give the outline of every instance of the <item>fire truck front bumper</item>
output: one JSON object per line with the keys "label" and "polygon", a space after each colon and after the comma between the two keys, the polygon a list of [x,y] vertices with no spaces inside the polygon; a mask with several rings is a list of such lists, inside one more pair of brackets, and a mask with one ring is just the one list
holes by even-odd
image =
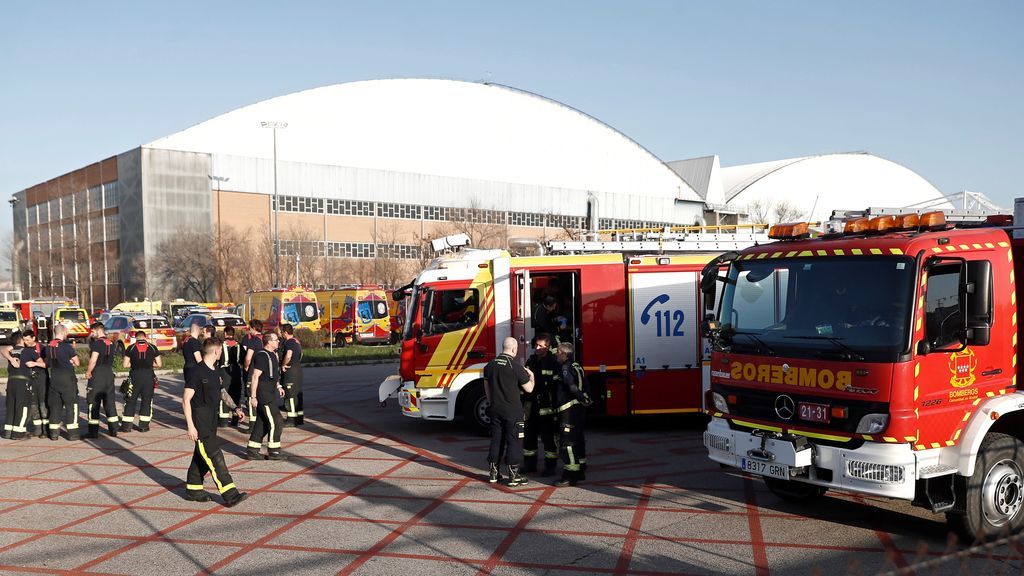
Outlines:
{"label": "fire truck front bumper", "polygon": [[907,500],[914,499],[917,459],[910,444],[886,444],[866,442],[853,449],[819,444],[812,438],[795,435],[785,435],[765,430],[733,430],[726,419],[713,417],[704,434],[704,442],[711,460],[756,475],[783,480],[791,480],[841,490]]}

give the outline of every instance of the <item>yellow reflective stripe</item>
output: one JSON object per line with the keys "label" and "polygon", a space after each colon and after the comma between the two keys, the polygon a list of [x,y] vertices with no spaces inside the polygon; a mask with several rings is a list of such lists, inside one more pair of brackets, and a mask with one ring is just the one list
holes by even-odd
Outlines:
{"label": "yellow reflective stripe", "polygon": [[247,446],[247,447],[251,448],[255,448],[258,449],[262,447],[262,443],[253,441],[248,441]]}
{"label": "yellow reflective stripe", "polygon": [[731,421],[739,425],[751,428],[768,430],[782,433],[782,428],[759,424],[749,422],[735,419]]}
{"label": "yellow reflective stripe", "polygon": [[218,476],[212,461],[206,453],[204,444],[201,440],[197,440],[197,444],[201,456],[204,460],[211,473],[211,476],[222,494],[225,490]]}
{"label": "yellow reflective stripe", "polygon": [[579,404],[578,400],[574,399],[564,404],[556,409],[557,412],[561,412],[571,407],[571,406]]}
{"label": "yellow reflective stripe", "polygon": [[190,484],[186,484],[186,489],[189,490],[203,490],[204,488],[205,487],[201,484],[197,485]]}
{"label": "yellow reflective stripe", "polygon": [[267,445],[268,449],[273,448],[280,448],[280,442],[274,441],[275,433],[274,435],[276,429],[271,410],[270,406],[265,406],[265,410],[267,415],[269,427],[268,440]]}

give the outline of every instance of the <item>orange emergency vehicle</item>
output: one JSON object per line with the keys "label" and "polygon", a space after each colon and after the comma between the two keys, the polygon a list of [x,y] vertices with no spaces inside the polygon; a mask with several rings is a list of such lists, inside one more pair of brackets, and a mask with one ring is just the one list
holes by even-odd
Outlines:
{"label": "orange emergency vehicle", "polygon": [[[520,340],[520,357],[527,358],[534,335],[541,330],[575,345],[577,361],[583,366],[596,412],[617,416],[666,413],[694,413],[702,411],[704,345],[699,335],[699,273],[705,264],[725,249],[768,239],[764,234],[717,234],[689,233],[654,241],[550,242],[547,249],[567,253],[515,258],[505,251],[467,249],[439,256],[411,283],[395,295],[409,298],[402,339],[399,373],[386,379],[379,387],[379,400],[397,396],[403,415],[430,420],[451,420],[460,415],[471,425],[483,429],[489,421],[482,377],[483,367],[500,352],[502,340],[510,335]],[[540,313],[540,306],[548,297],[557,303],[553,310]]]}
{"label": "orange emergency vehicle", "polygon": [[716,291],[722,292],[716,320],[704,326],[713,346],[708,404],[711,417],[704,439],[711,460],[763,477],[769,489],[786,500],[810,500],[830,489],[907,500],[945,516],[951,526],[970,542],[1017,530],[1024,524],[1024,397],[1018,388],[1019,300],[1014,277],[1021,266],[1024,241],[1011,238],[1011,216],[986,216],[953,212],[906,213],[876,209],[859,212],[839,212],[812,238],[807,223],[774,226],[769,235],[778,241],[722,256],[707,267],[701,285],[707,303]]}

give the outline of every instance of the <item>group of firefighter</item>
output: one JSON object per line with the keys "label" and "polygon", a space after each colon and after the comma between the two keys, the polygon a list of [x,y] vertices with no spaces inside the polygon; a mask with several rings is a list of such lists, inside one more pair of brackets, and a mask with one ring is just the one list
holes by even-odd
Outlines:
{"label": "group of firefighter", "polygon": [[[235,339],[235,328],[228,326],[220,336],[214,326],[192,327],[182,343],[185,386],[181,404],[189,437],[196,445],[186,481],[186,499],[205,502],[210,498],[203,488],[203,478],[210,472],[226,506],[234,506],[247,496],[233,485],[217,436],[217,428],[248,425],[249,438],[243,458],[249,460],[280,460],[282,427],[304,425],[301,358],[303,351],[289,323],[264,333],[262,322],[253,319],[241,341]],[[34,332],[14,333],[11,347],[1,350],[9,365],[3,439],[19,440],[35,435],[58,441],[63,423],[68,440],[79,440],[79,391],[75,370],[81,363],[63,325],[54,326],[53,340],[45,344],[37,342]],[[99,438],[101,408],[111,437],[131,431],[148,432],[153,416],[153,395],[159,382],[154,371],[162,366],[160,351],[147,341],[145,331],[136,331],[133,342],[124,351],[122,363],[130,372],[119,388],[125,402],[122,416],[116,412],[114,364],[118,347],[107,337],[103,325],[95,322],[90,328],[89,356],[86,371],[87,438]],[[268,456],[260,454],[265,439]],[[277,404],[283,399],[286,418]],[[137,426],[135,422],[136,408],[141,402]]]}
{"label": "group of firefighter", "polygon": [[534,340],[534,350],[523,366],[517,359],[518,341],[511,337],[504,339],[502,352],[486,366],[484,372],[486,394],[490,402],[491,442],[488,457],[490,483],[502,481],[502,462],[504,458],[508,476],[507,485],[515,487],[529,482],[524,475],[538,471],[539,441],[543,444],[544,454],[541,476],[554,476],[560,456],[562,463],[562,474],[555,486],[575,486],[584,479],[587,466],[584,426],[586,408],[592,401],[587,391],[582,367],[575,361],[573,343],[562,342],[551,348],[554,338],[546,333],[539,333]]}

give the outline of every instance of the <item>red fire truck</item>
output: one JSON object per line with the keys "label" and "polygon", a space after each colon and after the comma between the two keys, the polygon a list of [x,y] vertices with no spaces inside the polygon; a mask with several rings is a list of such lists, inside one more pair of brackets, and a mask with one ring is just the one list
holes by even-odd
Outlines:
{"label": "red fire truck", "polygon": [[[430,420],[452,420],[458,415],[477,428],[485,428],[488,421],[482,379],[482,367],[499,352],[503,339],[511,335],[520,341],[519,353],[524,359],[530,352],[529,344],[538,330],[546,330],[575,345],[577,361],[583,366],[597,412],[615,415],[700,412],[702,408],[704,343],[699,336],[698,273],[708,261],[723,251],[768,240],[763,230],[746,233],[715,234],[693,231],[660,236],[657,240],[623,238],[607,242],[548,242],[547,249],[561,253],[513,258],[505,251],[467,249],[438,256],[399,296],[409,297],[402,339],[399,375],[391,376],[380,385],[380,401],[397,395],[403,415]],[[543,312],[544,320],[535,317],[546,301],[550,304]]]}
{"label": "red fire truck", "polygon": [[1021,529],[1024,520],[1024,395],[1017,388],[1018,301],[1015,280],[1024,241],[1011,239],[1010,217],[953,212],[907,213],[874,209],[857,213],[838,211],[814,238],[806,223],[774,226],[769,235],[778,242],[723,255],[707,266],[700,286],[706,297],[721,291],[717,318],[704,327],[713,347],[707,403],[711,419],[703,438],[711,460],[762,476],[769,489],[785,500],[806,500],[821,496],[828,488],[905,500],[945,515],[951,527],[970,542]]}

